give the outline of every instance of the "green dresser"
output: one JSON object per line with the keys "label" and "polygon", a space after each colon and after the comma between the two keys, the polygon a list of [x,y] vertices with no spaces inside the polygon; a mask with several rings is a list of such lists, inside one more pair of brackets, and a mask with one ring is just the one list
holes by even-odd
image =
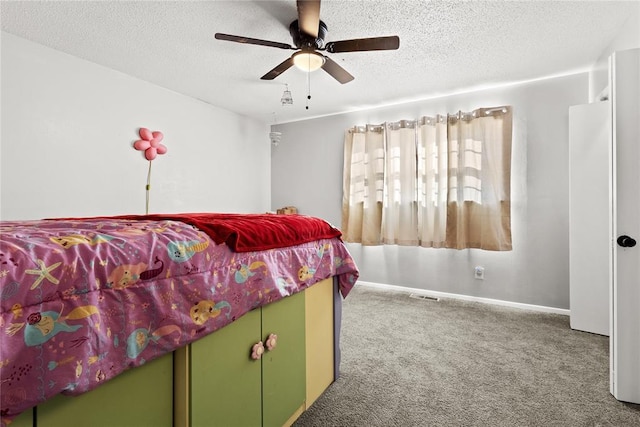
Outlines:
{"label": "green dresser", "polygon": [[[306,390],[305,376],[306,370],[305,347],[305,294],[302,292],[250,312],[226,327],[192,344],[188,350],[189,367],[189,378],[187,388],[188,400],[186,404],[189,421],[185,423],[193,427],[232,426],[244,427],[255,426],[282,426],[299,408],[304,407]],[[251,359],[252,347],[261,340],[265,345],[269,334],[277,334],[276,346],[271,350],[265,349],[260,360]]]}
{"label": "green dresser", "polygon": [[35,409],[31,409],[22,413],[11,422],[10,427],[33,427],[34,423],[33,413]]}
{"label": "green dresser", "polygon": [[66,427],[70,426],[105,427],[137,427],[150,426],[157,427],[172,427],[173,401],[172,385],[173,381],[173,354],[169,353],[140,367],[128,371],[116,377],[90,392],[74,397],[59,395],[37,407],[37,427]]}

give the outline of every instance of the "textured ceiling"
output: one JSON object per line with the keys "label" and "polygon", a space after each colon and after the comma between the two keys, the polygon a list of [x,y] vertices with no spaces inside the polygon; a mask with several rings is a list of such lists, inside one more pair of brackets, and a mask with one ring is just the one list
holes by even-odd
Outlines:
{"label": "textured ceiling", "polygon": [[[396,35],[400,36],[400,48],[395,51],[384,51],[326,54],[356,77],[352,82],[341,85],[321,69],[310,74],[291,68],[273,81],[263,81],[260,77],[290,56],[293,51],[217,40],[212,36],[218,32],[293,44],[287,28],[297,16],[295,1],[7,1],[0,2],[2,30],[224,108],[270,123],[276,118],[279,123],[445,94],[480,86],[519,81],[584,69],[590,66],[610,43],[629,16],[640,13],[640,2],[576,1],[508,1],[323,0],[319,14],[330,30],[324,42],[356,38]],[[287,82],[293,95],[295,105],[284,107],[279,103]],[[306,110],[308,86],[312,97]]]}

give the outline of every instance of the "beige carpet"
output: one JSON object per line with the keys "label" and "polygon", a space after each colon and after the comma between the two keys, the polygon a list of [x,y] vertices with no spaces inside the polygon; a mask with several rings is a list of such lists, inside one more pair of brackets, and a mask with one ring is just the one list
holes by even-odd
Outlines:
{"label": "beige carpet", "polygon": [[341,376],[293,426],[299,427],[310,426],[555,426],[640,426],[640,406],[618,402],[609,392],[608,337],[570,330],[569,317],[449,299],[436,302],[411,298],[406,294],[357,286],[344,302],[343,311]]}

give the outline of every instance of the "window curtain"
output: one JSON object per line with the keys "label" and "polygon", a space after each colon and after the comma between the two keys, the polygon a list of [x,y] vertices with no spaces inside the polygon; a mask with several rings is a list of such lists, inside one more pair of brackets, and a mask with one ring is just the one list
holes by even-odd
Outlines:
{"label": "window curtain", "polygon": [[448,118],[448,148],[449,158],[448,167],[449,187],[447,201],[447,223],[445,246],[451,248],[477,248],[489,250],[504,251],[512,249],[510,218],[510,184],[512,117],[510,108],[504,107],[496,109],[480,109],[469,114],[459,113]]}
{"label": "window curtain", "polygon": [[386,124],[385,170],[383,192],[382,227],[382,242],[386,244],[419,245],[418,232],[417,189],[418,185],[416,180],[417,168],[416,158],[417,148],[415,143],[416,127],[416,122],[404,120],[399,122]]}
{"label": "window curtain", "polygon": [[345,135],[343,204],[343,218],[342,229],[345,241],[361,243],[365,245],[391,244],[444,248],[477,248],[489,250],[512,250],[510,219],[510,179],[512,120],[510,107],[481,108],[472,112],[422,118],[349,129]]}
{"label": "window curtain", "polygon": [[343,193],[342,227],[343,239],[348,242],[362,243],[364,245],[381,245],[382,210],[384,183],[384,127],[369,125],[362,127],[355,127],[346,132],[344,151]]}
{"label": "window curtain", "polygon": [[416,143],[418,148],[418,172],[419,198],[418,209],[420,246],[426,247],[445,248],[447,211],[448,177],[448,153],[447,130],[447,116],[438,115],[434,117],[422,117],[418,130]]}

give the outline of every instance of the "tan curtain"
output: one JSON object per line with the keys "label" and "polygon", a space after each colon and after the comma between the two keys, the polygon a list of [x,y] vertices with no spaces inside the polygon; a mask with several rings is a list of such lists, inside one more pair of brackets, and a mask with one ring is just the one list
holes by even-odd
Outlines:
{"label": "tan curtain", "polygon": [[343,239],[348,242],[362,243],[364,245],[381,245],[382,208],[384,185],[384,125],[368,125],[352,128],[345,133],[342,217],[342,225]]}
{"label": "tan curtain", "polygon": [[512,122],[510,107],[498,107],[465,113],[424,117],[417,121],[406,120],[375,126],[355,127],[347,132],[345,138],[343,202],[343,218],[342,229],[345,241],[373,245],[382,244],[415,245],[438,248],[476,248],[501,251],[512,249],[510,220],[510,173]]}
{"label": "tan curtain", "polygon": [[477,248],[489,250],[503,251],[512,250],[510,218],[510,181],[511,159],[512,113],[509,107],[487,109],[479,109],[467,114],[461,112],[456,115],[450,115],[448,121],[449,187],[448,185],[446,232],[446,247],[459,249],[468,248]]}
{"label": "tan curtain", "polygon": [[419,198],[418,202],[419,236],[421,246],[438,248],[445,247],[445,241],[447,210],[448,178],[448,154],[447,131],[447,116],[438,115],[434,117],[423,117],[420,122],[419,131],[417,135],[418,157],[418,174]]}
{"label": "tan curtain", "polygon": [[416,122],[404,120],[399,122],[386,124],[385,174],[384,179],[384,193],[382,223],[382,241],[386,244],[411,245],[419,245],[418,234],[418,218],[416,206],[417,199],[416,160]]}

